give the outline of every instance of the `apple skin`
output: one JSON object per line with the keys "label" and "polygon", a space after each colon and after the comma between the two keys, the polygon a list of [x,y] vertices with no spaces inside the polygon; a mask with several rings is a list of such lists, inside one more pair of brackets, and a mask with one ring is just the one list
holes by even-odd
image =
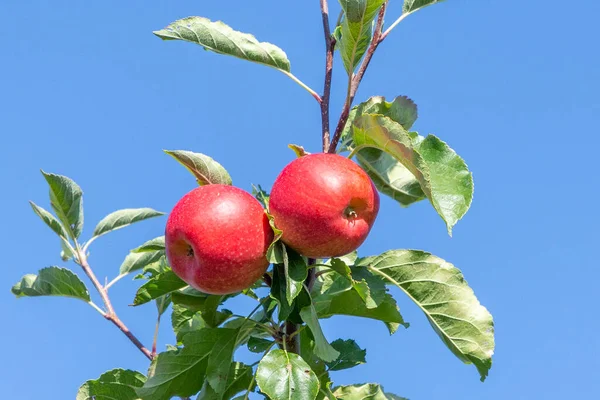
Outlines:
{"label": "apple skin", "polygon": [[198,187],[192,190],[180,199],[169,215],[165,231],[166,256],[176,275],[195,289],[208,294],[229,294],[238,292],[251,286],[265,273],[269,263],[266,257],[267,250],[273,239],[273,232],[263,207],[253,196],[241,189],[227,185],[213,184]]}
{"label": "apple skin", "polygon": [[283,231],[282,241],[305,256],[311,258],[325,258],[341,256],[356,250],[364,241],[368,235],[378,214],[380,201],[378,192],[368,175],[357,164],[345,157],[335,154],[317,153],[301,157],[288,164],[280,173],[273,185],[269,202],[269,211],[274,218],[275,226]]}

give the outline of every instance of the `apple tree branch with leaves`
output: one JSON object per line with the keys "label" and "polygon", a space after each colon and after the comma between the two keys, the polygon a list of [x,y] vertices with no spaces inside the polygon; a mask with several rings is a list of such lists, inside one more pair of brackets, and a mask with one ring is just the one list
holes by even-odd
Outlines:
{"label": "apple tree branch with leaves", "polygon": [[[123,209],[110,214],[99,222],[88,240],[81,239],[84,217],[81,188],[69,177],[41,171],[49,187],[51,212],[32,202],[33,211],[60,237],[62,261],[75,263],[90,282],[99,300],[93,300],[87,285],[75,272],[55,265],[25,276],[11,288],[15,297],[64,296],[84,301],[125,335],[150,362],[145,373],[116,368],[82,384],[76,399],[161,400],[173,398],[207,400],[246,399],[258,393],[272,400],[344,399],[349,400],[402,398],[383,390],[384,382],[338,386],[334,385],[335,372],[365,363],[366,351],[353,340],[326,338],[319,320],[344,315],[381,321],[393,335],[400,327],[409,328],[388,288],[397,287],[423,311],[437,335],[459,360],[476,368],[482,382],[489,375],[494,347],[494,326],[491,314],[478,301],[459,269],[446,261],[424,251],[404,249],[390,250],[378,255],[358,255],[357,250],[369,234],[379,212],[380,193],[390,197],[404,207],[427,199],[445,223],[448,234],[470,207],[474,191],[472,175],[462,157],[435,135],[422,136],[411,129],[417,117],[417,105],[403,94],[389,101],[377,95],[355,105],[355,96],[376,51],[400,22],[420,9],[442,0],[404,0],[402,14],[386,24],[387,0],[339,0],[342,10],[334,26],[331,22],[327,0],[320,0],[326,51],[324,82],[321,94],[308,86],[292,73],[290,63],[283,49],[223,24],[200,17],[181,18],[153,34],[164,40],[181,40],[201,45],[204,49],[272,67],[295,81],[318,102],[322,119],[322,153],[308,154],[301,145],[289,145],[297,156],[279,174],[269,194],[258,185],[251,194],[232,185],[231,177],[222,165],[207,155],[185,150],[165,151],[192,174],[199,186],[183,196],[168,214],[164,235],[142,243],[126,256],[114,278],[102,285],[95,274],[88,249],[101,236],[144,220],[165,215],[151,208]],[[143,344],[119,317],[110,298],[110,288],[121,279],[132,277],[142,283],[133,297],[133,306],[155,303],[157,311],[153,344]],[[346,97],[337,123],[330,128],[330,102],[335,51],[339,54],[347,78]],[[176,341],[157,354],[158,327],[168,310]],[[239,315],[223,306],[234,296],[245,296],[256,305],[250,315]],[[257,356],[252,365],[236,362],[236,352],[244,346]]]}

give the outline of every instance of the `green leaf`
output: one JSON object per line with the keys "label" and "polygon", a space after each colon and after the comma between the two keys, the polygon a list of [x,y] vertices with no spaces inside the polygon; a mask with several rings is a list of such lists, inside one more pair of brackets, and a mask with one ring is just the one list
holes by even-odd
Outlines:
{"label": "green leaf", "polygon": [[367,49],[371,39],[372,33],[372,23],[379,9],[386,0],[339,0],[344,12],[344,17],[341,26],[341,41],[338,45],[346,71],[351,76]]}
{"label": "green leaf", "polygon": [[71,239],[77,239],[82,231],[84,220],[83,210],[82,189],[72,180],[65,176],[48,173],[41,171],[45,178],[50,188],[50,196],[51,204],[58,218],[62,223],[68,234]]}
{"label": "green leaf", "polygon": [[228,298],[227,296],[215,295],[209,295],[206,299],[203,306],[202,310],[202,316],[207,325],[211,327],[216,327],[220,325],[232,315],[231,311],[227,310],[217,311],[218,307]]}
{"label": "green leaf", "polygon": [[350,268],[343,260],[336,258],[330,260],[331,269],[332,269],[347,279],[365,303],[366,307],[370,309],[378,307],[384,300],[386,292],[385,284],[381,279],[374,276],[367,270],[361,267],[356,267]]}
{"label": "green leaf", "polygon": [[164,255],[164,251],[148,251],[150,252],[134,253],[130,253],[127,255],[120,268],[120,274],[124,275],[129,273],[143,268],[160,260]]}
{"label": "green leaf", "polygon": [[135,391],[136,388],[142,387],[147,378],[144,375],[136,371],[120,369],[114,369],[104,373],[96,380],[88,380],[80,387],[77,393],[76,400],[138,400],[139,398]]}
{"label": "green leaf", "polygon": [[[256,185],[252,185],[252,193],[258,201],[262,204],[266,211],[267,209],[268,211],[269,203],[269,199],[270,197],[268,193],[265,190],[264,191],[260,185],[254,186]],[[272,227],[275,225],[271,225]]]}
{"label": "green leaf", "polygon": [[67,238],[68,236],[64,228],[58,220],[49,212],[41,207],[38,206],[30,200],[30,204],[34,212],[60,237]]}
{"label": "green leaf", "polygon": [[155,251],[164,251],[166,247],[165,246],[165,236],[160,236],[150,240],[146,242],[137,248],[132,250],[132,252],[137,253]]}
{"label": "green leaf", "polygon": [[178,351],[168,351],[159,354],[156,360],[154,375],[147,380],[142,388],[137,389],[138,396],[145,400],[160,400],[169,399],[174,396],[189,397],[200,391],[205,378],[211,352],[223,334],[225,330],[221,328],[213,329],[205,328],[196,331],[187,333],[183,338],[183,348]]}
{"label": "green leaf", "polygon": [[158,314],[160,317],[167,310],[172,301],[171,300],[171,295],[167,294],[156,299],[155,303],[156,303]]}
{"label": "green leaf", "polygon": [[335,388],[333,393],[337,399],[344,400],[408,400],[395,395],[385,393],[382,386],[376,384],[368,383],[366,384],[358,385],[342,386]]}
{"label": "green leaf", "polygon": [[[341,355],[327,340],[323,332],[319,322],[319,317],[310,297],[309,297],[310,305],[303,307],[300,311],[300,315],[303,321],[307,324],[313,335],[315,343],[314,352],[315,355],[324,361],[329,362],[333,361]],[[308,296],[308,292],[304,292]]]}
{"label": "green leaf", "polygon": [[17,298],[22,297],[51,296],[59,296],[70,297],[82,300],[86,302],[90,302],[90,295],[84,283],[70,270],[53,266],[42,269],[38,272],[38,275],[32,274],[25,275],[18,283],[13,286],[11,291]]}
{"label": "green leaf", "polygon": [[74,258],[74,250],[68,241],[69,240],[64,237],[60,237],[61,249],[62,249],[60,255],[61,259],[66,262],[73,258]]}
{"label": "green leaf", "polygon": [[149,280],[140,287],[137,292],[133,302],[134,307],[146,303],[172,292],[187,286],[187,283],[180,279],[171,269],[167,271],[159,274]]}
{"label": "green leaf", "polygon": [[[401,206],[406,207],[415,202],[425,199],[426,197],[419,183],[411,172],[391,156],[380,150],[372,148],[366,148],[359,151],[356,156],[359,163],[368,174],[379,191],[399,202]],[[354,148],[352,137],[352,124],[357,117],[366,114],[380,114],[388,117],[401,125],[406,130],[410,129],[418,117],[417,105],[406,96],[398,96],[391,102],[386,102],[384,97],[375,96],[353,108],[342,134],[342,141],[345,147]]]}
{"label": "green leaf", "polygon": [[314,351],[315,347],[315,341],[310,329],[303,329],[300,333],[300,354],[302,358],[311,368],[318,378],[320,387],[317,397],[318,400],[327,399],[336,400],[330,389],[331,379],[327,370],[326,365],[320,358],[316,356]]}
{"label": "green leaf", "polygon": [[136,209],[124,209],[113,212],[102,219],[94,229],[93,236],[100,236],[112,231],[123,228],[137,222],[164,215],[164,213],[148,208],[138,208]]}
{"label": "green leaf", "polygon": [[[386,294],[382,303],[377,307],[371,309],[367,308],[363,300],[357,292],[352,287],[348,280],[337,274],[331,273],[326,273],[317,279],[313,288],[312,293],[313,303],[319,318],[326,318],[336,315],[344,315],[355,316],[379,320],[385,323],[391,335],[395,332],[399,325],[408,326],[404,321],[400,313],[397,305],[392,296]],[[318,272],[324,271],[321,268]]]}
{"label": "green leaf", "polygon": [[307,278],[308,274],[307,264],[302,256],[290,248],[289,249],[281,242],[283,258],[283,262],[286,279],[286,297],[287,301],[290,306],[293,304],[293,300],[297,297],[302,290],[304,282]]}
{"label": "green leaf", "polygon": [[352,108],[341,136],[343,141],[352,140],[352,125],[356,118],[366,114],[382,115],[388,117],[401,125],[407,131],[411,129],[418,117],[418,108],[414,101],[406,96],[398,96],[388,103],[383,96],[374,96]]}
{"label": "green leaf", "polygon": [[271,340],[264,339],[262,338],[250,337],[248,341],[248,348],[251,352],[258,353],[263,353],[268,349],[273,346],[274,342]]}
{"label": "green leaf", "polygon": [[204,293],[190,287],[188,287],[181,290],[176,291],[172,293],[172,298],[174,303],[184,306],[189,309],[195,311],[203,311],[207,298],[212,296]]}
{"label": "green leaf", "polygon": [[413,137],[398,123],[385,116],[365,114],[355,119],[353,127],[353,139],[356,147],[372,147],[384,151],[392,156],[412,173],[438,213],[446,223],[450,235],[455,223],[462,218],[470,206],[473,194],[473,183],[472,176],[463,160],[443,142],[434,136],[430,135],[422,141],[417,137]]}
{"label": "green leaf", "polygon": [[177,343],[181,343],[183,338],[187,333],[197,331],[207,326],[202,318],[201,313],[187,308],[176,303],[174,303],[172,308],[171,321],[173,330],[176,336]]}
{"label": "green leaf", "polygon": [[400,288],[422,309],[437,334],[454,354],[465,363],[474,363],[481,376],[481,381],[485,380],[492,363],[492,357],[494,349],[494,326],[491,314],[479,302],[460,271],[451,264],[426,252],[411,250],[392,250],[375,257],[364,260],[359,260],[358,265],[363,265],[376,274],[380,275],[388,282]]}
{"label": "green leaf", "polygon": [[259,361],[256,377],[256,381],[261,391],[267,395],[271,400],[314,400],[319,392],[319,382],[317,377],[308,364],[298,355],[294,353],[289,353],[283,350],[276,349],[271,351]]}
{"label": "green leaf", "polygon": [[356,156],[359,163],[367,173],[379,191],[395,200],[403,207],[407,207],[412,204],[427,198],[419,182],[410,171],[390,155],[380,150],[372,148],[364,148],[357,153]]}
{"label": "green leaf", "polygon": [[160,38],[166,40],[182,40],[198,44],[211,51],[269,66],[286,72],[290,72],[290,63],[284,51],[275,45],[264,42],[258,42],[254,36],[237,31],[220,21],[214,22],[202,17],[189,17],[173,22],[164,29],[153,32]]}
{"label": "green leaf", "polygon": [[206,378],[209,384],[216,394],[220,396],[224,394],[227,388],[228,376],[233,357],[234,352],[236,348],[236,343],[240,330],[238,329],[230,329],[220,328],[221,333],[210,354],[206,372]]}
{"label": "green leaf", "polygon": [[154,277],[171,269],[167,262],[166,255],[163,254],[157,261],[152,262],[148,264],[142,268],[142,272],[134,277],[134,279],[150,279]]}
{"label": "green leaf", "polygon": [[286,282],[284,271],[284,266],[281,264],[275,264],[273,267],[273,276],[271,288],[270,295],[278,304],[279,308],[278,314],[279,320],[283,321],[288,319],[293,310],[293,307],[287,299],[287,295]]}
{"label": "green leaf", "polygon": [[403,13],[411,13],[416,11],[427,6],[444,1],[442,0],[404,0],[403,9]]}
{"label": "green leaf", "polygon": [[219,396],[209,384],[205,383],[201,391],[196,400],[212,400],[231,399],[238,393],[242,391],[246,391],[250,385],[253,378],[253,374],[252,367],[239,362],[231,363],[229,371],[227,375],[227,381],[225,386],[225,390],[222,396]]}
{"label": "green leaf", "polygon": [[327,363],[330,371],[334,371],[352,368],[358,365],[366,363],[366,350],[360,348],[354,340],[346,340],[338,339],[330,344],[341,354],[338,358],[331,362]]}
{"label": "green leaf", "polygon": [[230,176],[223,166],[210,157],[200,153],[196,153],[182,150],[165,150],[165,153],[171,156],[186,168],[190,172],[194,175],[199,185],[216,184],[231,185],[232,181]]}
{"label": "green leaf", "polygon": [[274,238],[268,248],[266,256],[270,264],[283,264],[283,256],[282,247],[277,245],[281,238],[283,232],[275,226],[274,218],[271,214],[267,212],[266,214],[268,218],[269,222],[274,234]]}

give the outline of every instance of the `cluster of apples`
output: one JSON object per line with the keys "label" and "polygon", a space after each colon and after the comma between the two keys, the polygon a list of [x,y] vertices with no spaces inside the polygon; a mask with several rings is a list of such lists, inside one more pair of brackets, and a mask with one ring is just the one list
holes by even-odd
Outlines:
{"label": "cluster of apples", "polygon": [[[266,272],[269,264],[266,253],[275,236],[263,207],[250,193],[233,186],[214,184],[199,187],[191,191],[178,201],[168,217],[165,234],[167,258],[174,272],[189,285],[207,294],[228,294],[238,292],[251,286]],[[308,258],[327,258],[345,255],[357,249],[364,241],[369,233],[379,211],[379,195],[368,175],[356,164],[347,158],[336,154],[319,153],[306,155],[294,160],[283,169],[273,184],[269,202],[269,212],[272,216],[276,227],[283,232],[281,240],[287,245]]]}

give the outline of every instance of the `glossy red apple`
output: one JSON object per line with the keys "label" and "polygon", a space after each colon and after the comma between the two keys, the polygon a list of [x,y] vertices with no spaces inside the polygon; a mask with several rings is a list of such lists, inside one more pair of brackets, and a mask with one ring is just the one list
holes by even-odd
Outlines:
{"label": "glossy red apple", "polygon": [[379,194],[369,177],[358,165],[347,158],[336,154],[317,153],[300,157],[286,166],[277,178],[272,188],[268,209],[274,218],[276,226],[283,231],[282,241],[305,256],[312,258],[323,258],[340,256],[350,253],[361,245],[368,235],[379,211]]}
{"label": "glossy red apple", "polygon": [[166,254],[173,271],[183,280],[196,289],[209,294],[228,294],[238,292],[251,286],[264,274],[269,264],[266,258],[266,252],[273,239],[273,233],[267,217],[261,204],[247,192],[233,186],[213,184],[199,187],[191,191],[179,200],[169,215],[165,232]]}

